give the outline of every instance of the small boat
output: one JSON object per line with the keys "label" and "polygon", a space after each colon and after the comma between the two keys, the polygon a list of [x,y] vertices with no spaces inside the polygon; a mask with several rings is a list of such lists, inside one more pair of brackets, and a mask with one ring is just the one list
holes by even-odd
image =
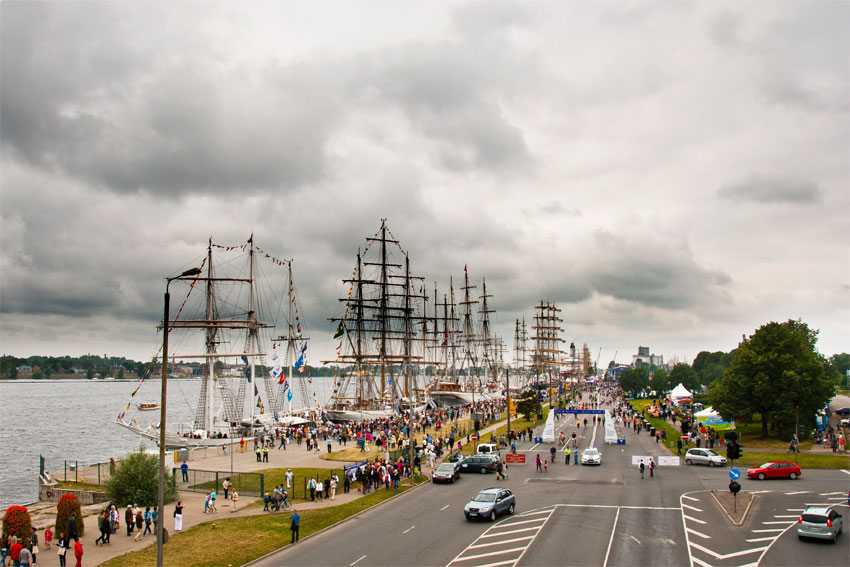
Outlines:
{"label": "small boat", "polygon": [[146,402],[144,403],[136,403],[137,408],[141,411],[156,410],[160,409],[160,402]]}

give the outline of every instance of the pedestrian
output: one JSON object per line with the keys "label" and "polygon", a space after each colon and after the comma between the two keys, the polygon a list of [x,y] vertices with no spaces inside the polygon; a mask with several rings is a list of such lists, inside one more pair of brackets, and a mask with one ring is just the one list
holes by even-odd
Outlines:
{"label": "pedestrian", "polygon": [[285,443],[286,445],[286,436],[285,434],[281,434],[280,443],[278,449],[279,450],[281,449],[286,450]]}
{"label": "pedestrian", "polygon": [[23,545],[18,540],[17,536],[12,536],[9,540],[10,544],[10,557],[14,565],[17,566],[19,565],[20,554],[23,549]]}
{"label": "pedestrian", "polygon": [[537,454],[536,457],[536,468],[537,472],[542,472],[542,462],[539,454]]}
{"label": "pedestrian", "polygon": [[67,534],[68,540],[74,539],[74,540],[78,539],[78,531],[76,518],[74,513],[71,513],[69,518],[67,522]]}
{"label": "pedestrian", "polygon": [[639,464],[639,468],[641,479],[645,478],[644,477],[645,465],[643,461],[641,460]]}
{"label": "pedestrian", "polygon": [[337,487],[337,483],[338,485],[336,478],[332,478],[330,482],[330,499],[334,502],[335,498]]}
{"label": "pedestrian", "polygon": [[135,517],[135,526],[137,533],[134,539],[135,541],[139,541],[143,535],[142,528],[144,524],[143,514],[140,508]]}
{"label": "pedestrian", "polygon": [[217,495],[215,490],[212,490],[210,494],[210,511],[213,513],[217,513],[216,501]]}
{"label": "pedestrian", "polygon": [[74,546],[74,553],[76,560],[75,567],[82,567],[83,548],[80,540],[76,538]]}
{"label": "pedestrian", "polygon": [[131,535],[134,527],[134,516],[132,506],[128,504],[125,510],[124,516],[126,528],[126,535],[129,536]]}
{"label": "pedestrian", "polygon": [[286,488],[290,490],[293,480],[294,476],[291,470],[289,468],[285,474],[286,482]]}
{"label": "pedestrian", "polygon": [[650,477],[653,478],[654,478],[654,474],[655,466],[654,460],[651,458],[650,457],[649,467],[650,473]]}
{"label": "pedestrian", "polygon": [[330,453],[332,452],[332,439],[333,438],[329,437],[327,439],[327,452]]}
{"label": "pedestrian", "polygon": [[159,508],[155,505],[151,511],[151,520],[153,523],[154,529],[156,529],[156,524],[159,520]]}
{"label": "pedestrian", "polygon": [[18,559],[15,563],[16,567],[31,567],[33,563],[33,555],[27,547],[22,547],[18,555]]}
{"label": "pedestrian", "polygon": [[222,483],[222,487],[224,491],[224,500],[228,500],[229,495],[229,491],[231,484],[228,476]]}
{"label": "pedestrian", "polygon": [[237,491],[234,489],[232,493],[230,498],[231,500],[231,508],[232,506],[231,512],[237,512],[238,508],[238,499],[239,499]]}
{"label": "pedestrian", "polygon": [[44,534],[45,548],[46,549],[50,549],[53,537],[53,533],[50,527],[47,527]]}
{"label": "pedestrian", "polygon": [[183,509],[184,507],[182,501],[178,501],[177,505],[176,505],[173,513],[175,525],[175,532],[182,531]]}
{"label": "pedestrian", "polygon": [[344,493],[348,494],[350,490],[351,480],[350,475],[348,474],[344,474],[343,482],[344,484]]}
{"label": "pedestrian", "polygon": [[66,537],[64,532],[60,532],[59,537],[57,541],[57,550],[59,561],[59,567],[65,567],[66,554],[68,547],[68,540]]}
{"label": "pedestrian", "polygon": [[256,462],[262,462],[262,455],[260,449],[256,444],[256,440],[255,443]]}
{"label": "pedestrian", "polygon": [[243,438],[241,439],[240,440],[240,452],[244,453],[246,450],[246,446],[245,439]]}
{"label": "pedestrian", "polygon": [[505,479],[507,478],[503,473],[503,465],[501,461],[501,460],[497,462],[496,468],[497,476],[497,480]]}
{"label": "pedestrian", "polygon": [[682,454],[682,450],[683,444],[681,437],[677,440],[677,455],[681,455]]}
{"label": "pedestrian", "polygon": [[574,464],[579,464],[579,451],[577,447],[572,451],[572,452],[574,460]]}
{"label": "pedestrian", "polygon": [[566,447],[565,450],[565,465],[569,465],[570,463],[571,451],[570,447]]}
{"label": "pedestrian", "polygon": [[263,450],[263,462],[268,463],[269,461],[269,456],[268,447],[264,447]]}
{"label": "pedestrian", "polygon": [[109,514],[107,510],[103,510],[98,516],[97,521],[97,525],[100,535],[95,541],[96,546],[99,543],[103,544],[107,544],[107,537],[111,527],[109,520]]}
{"label": "pedestrian", "polygon": [[314,478],[310,478],[308,482],[308,488],[310,492],[311,501],[315,501],[316,493],[316,486]]}
{"label": "pedestrian", "polygon": [[37,530],[33,530],[30,541],[30,551],[32,555],[32,563],[33,565],[37,564],[39,549],[38,541]]}
{"label": "pedestrian", "polygon": [[6,559],[8,552],[8,538],[3,535],[0,539],[0,566],[5,567],[6,565]]}
{"label": "pedestrian", "polygon": [[207,491],[204,501],[204,513],[206,514],[210,512],[210,491]]}
{"label": "pedestrian", "polygon": [[316,483],[316,496],[318,500],[322,500],[323,498],[324,483],[320,480],[319,479]]}
{"label": "pedestrian", "polygon": [[186,461],[184,460],[180,467],[182,476],[182,481],[184,482],[188,482],[188,465]]}
{"label": "pedestrian", "polygon": [[294,543],[298,541],[300,528],[300,515],[294,508],[291,517],[291,524],[290,528],[291,532],[291,543],[295,544]]}
{"label": "pedestrian", "polygon": [[145,526],[144,535],[152,533],[152,529],[151,529],[153,518],[150,507],[146,507],[144,514],[144,520]]}

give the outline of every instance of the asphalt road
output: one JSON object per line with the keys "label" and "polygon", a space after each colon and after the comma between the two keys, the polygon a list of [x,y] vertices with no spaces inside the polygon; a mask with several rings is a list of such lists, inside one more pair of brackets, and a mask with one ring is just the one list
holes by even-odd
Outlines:
{"label": "asphalt road", "polygon": [[[264,566],[447,566],[451,567],[569,565],[632,566],[662,565],[712,567],[726,566],[847,565],[849,535],[845,534],[836,545],[798,541],[793,525],[803,506],[810,502],[842,503],[848,521],[847,492],[850,487],[850,471],[806,471],[797,481],[742,481],[743,490],[761,491],[743,527],[732,526],[710,495],[710,490],[727,490],[729,468],[689,467],[659,467],[655,478],[641,478],[631,456],[655,456],[667,453],[646,433],[626,432],[627,445],[604,445],[602,425],[598,425],[595,443],[604,456],[601,467],[564,465],[562,452],[546,473],[535,472],[534,455],[548,455],[549,445],[537,447],[529,443],[519,449],[528,455],[527,465],[510,465],[506,481],[497,481],[494,474],[464,474],[456,484],[423,486],[255,563]],[[466,522],[463,513],[464,504],[482,488],[505,485],[516,493],[517,509],[514,515],[501,517],[495,522]],[[575,432],[575,418],[569,417],[556,422],[556,431]],[[578,429],[582,449],[591,443],[594,428]]]}

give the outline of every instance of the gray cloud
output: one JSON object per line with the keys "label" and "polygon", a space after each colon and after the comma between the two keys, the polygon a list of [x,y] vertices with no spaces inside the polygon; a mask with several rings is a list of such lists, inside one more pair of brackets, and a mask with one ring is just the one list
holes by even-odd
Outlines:
{"label": "gray cloud", "polygon": [[752,174],[748,178],[727,185],[717,190],[717,195],[721,198],[736,201],[749,201],[769,204],[784,203],[810,205],[820,202],[822,198],[822,189],[812,182],[807,180]]}

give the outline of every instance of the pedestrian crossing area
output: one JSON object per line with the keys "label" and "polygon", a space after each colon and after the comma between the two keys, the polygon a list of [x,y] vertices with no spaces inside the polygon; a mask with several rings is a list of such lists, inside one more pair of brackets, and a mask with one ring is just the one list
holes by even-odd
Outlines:
{"label": "pedestrian crossing area", "polygon": [[512,516],[492,526],[468,546],[449,563],[446,567],[489,567],[514,566],[518,563],[555,511],[556,507],[552,507]]}

